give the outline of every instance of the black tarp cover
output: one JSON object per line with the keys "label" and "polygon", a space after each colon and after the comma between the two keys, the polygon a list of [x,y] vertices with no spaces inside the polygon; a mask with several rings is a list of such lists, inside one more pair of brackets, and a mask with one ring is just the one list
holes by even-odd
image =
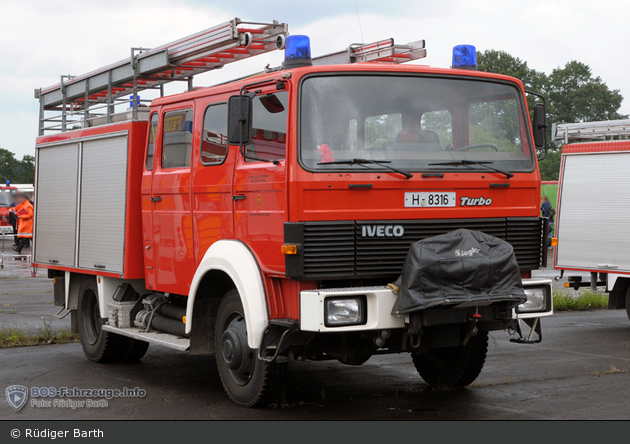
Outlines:
{"label": "black tarp cover", "polygon": [[412,245],[405,261],[402,273],[395,283],[399,290],[398,297],[391,314],[402,314],[437,306],[443,304],[506,300],[514,300],[520,303],[526,300],[519,269],[512,246],[507,242],[482,232],[460,229],[446,234],[424,239]]}

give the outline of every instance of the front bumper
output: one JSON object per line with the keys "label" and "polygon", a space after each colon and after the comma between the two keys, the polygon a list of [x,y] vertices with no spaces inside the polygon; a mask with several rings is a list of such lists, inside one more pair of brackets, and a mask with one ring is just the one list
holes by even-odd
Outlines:
{"label": "front bumper", "polygon": [[[359,287],[313,290],[308,290],[300,292],[300,330],[312,332],[327,332],[360,331],[403,328],[409,321],[409,316],[392,315],[392,309],[398,295],[386,286],[377,286],[373,287]],[[331,326],[326,326],[325,302],[327,298],[344,298],[353,296],[365,298],[366,310],[365,322],[361,325]],[[512,310],[511,319],[529,319],[549,316],[553,314],[552,282],[548,279],[523,279],[523,287],[545,287],[548,297],[547,303],[544,311],[525,313],[519,313],[517,308]]]}
{"label": "front bumper", "polygon": [[10,226],[0,226],[0,233],[11,234],[13,233],[13,227],[9,225]]}

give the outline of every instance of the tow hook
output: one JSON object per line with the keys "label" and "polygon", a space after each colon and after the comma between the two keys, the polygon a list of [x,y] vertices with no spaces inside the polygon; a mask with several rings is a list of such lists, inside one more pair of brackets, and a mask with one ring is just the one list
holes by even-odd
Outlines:
{"label": "tow hook", "polygon": [[420,330],[410,329],[407,331],[409,338],[411,347],[414,349],[418,349],[420,347],[421,343],[421,337],[422,333]]}

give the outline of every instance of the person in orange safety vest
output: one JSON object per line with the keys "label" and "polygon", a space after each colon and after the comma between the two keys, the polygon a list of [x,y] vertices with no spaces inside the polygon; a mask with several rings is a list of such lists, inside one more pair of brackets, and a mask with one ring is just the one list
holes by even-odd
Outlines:
{"label": "person in orange safety vest", "polygon": [[19,255],[23,248],[29,245],[30,241],[32,238],[34,209],[31,203],[24,194],[18,194],[16,201],[17,204],[14,209],[16,215],[18,219],[18,241],[17,246],[13,248]]}

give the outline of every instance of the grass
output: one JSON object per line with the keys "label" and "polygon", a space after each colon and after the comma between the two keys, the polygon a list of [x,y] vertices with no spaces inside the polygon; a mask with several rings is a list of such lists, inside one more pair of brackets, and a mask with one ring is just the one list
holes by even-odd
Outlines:
{"label": "grass", "polygon": [[559,291],[555,291],[554,296],[553,305],[554,311],[577,311],[601,309],[607,308],[608,304],[608,295],[606,294],[594,293],[590,291],[585,291],[579,294]]}
{"label": "grass", "polygon": [[592,372],[591,374],[599,377],[603,375],[613,374],[620,373],[626,373],[628,372],[628,368],[626,368],[620,369],[613,365],[612,364],[610,370],[598,372]]}
{"label": "grass", "polygon": [[72,333],[67,329],[63,329],[56,331],[52,328],[52,323],[42,318],[44,324],[44,328],[36,327],[39,334],[32,335],[28,335],[21,329],[16,326],[9,327],[3,326],[0,327],[0,348],[45,345],[70,343],[79,341],[78,335]]}

